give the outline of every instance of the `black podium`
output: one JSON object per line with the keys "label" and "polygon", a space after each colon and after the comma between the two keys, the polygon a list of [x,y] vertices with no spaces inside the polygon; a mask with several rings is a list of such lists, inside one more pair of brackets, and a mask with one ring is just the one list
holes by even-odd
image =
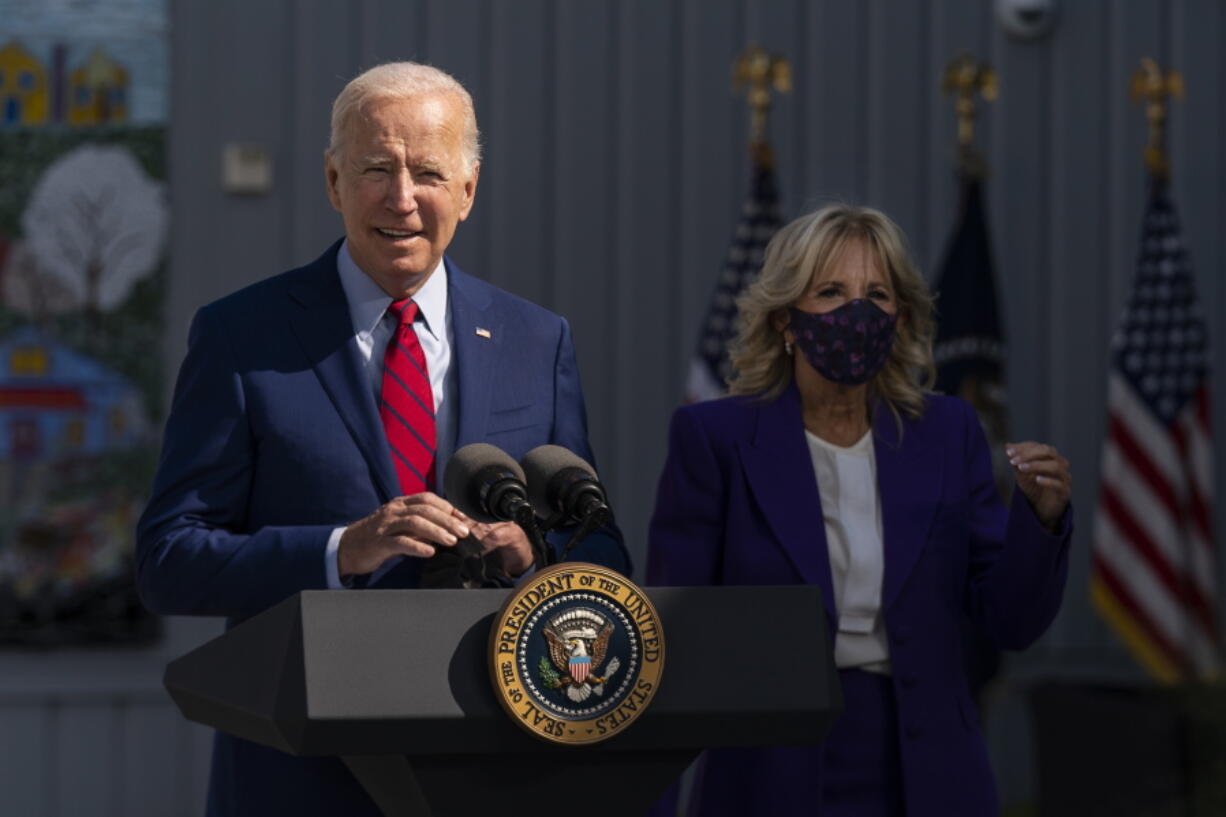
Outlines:
{"label": "black podium", "polygon": [[817,587],[780,587],[645,588],[662,621],[666,644],[662,683],[649,709],[621,735],[592,746],[555,746],[526,733],[503,712],[491,691],[487,653],[490,627],[509,590],[374,590],[358,592],[304,591],[176,660],[167,667],[164,684],[186,718],[295,755],[340,756],[388,817],[463,817],[493,813],[596,777],[617,782],[583,805],[587,817],[641,815],[704,747],[798,745],[818,743],[843,705]]}

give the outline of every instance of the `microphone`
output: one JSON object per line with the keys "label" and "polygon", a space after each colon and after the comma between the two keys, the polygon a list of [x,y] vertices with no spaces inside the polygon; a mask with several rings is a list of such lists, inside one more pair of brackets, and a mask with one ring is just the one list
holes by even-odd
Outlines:
{"label": "microphone", "polygon": [[524,472],[511,456],[495,446],[484,443],[473,443],[458,450],[447,464],[444,475],[444,487],[448,500],[469,517],[480,522],[519,521],[532,512],[525,483]]}
{"label": "microphone", "polygon": [[[478,522],[514,521],[528,536],[537,565],[545,566],[549,555],[537,525],[533,508],[528,498],[523,471],[511,456],[495,446],[484,443],[472,443],[458,450],[449,461],[444,472],[444,489],[448,500],[464,514]],[[464,559],[473,561],[474,567],[480,562],[481,545],[471,534],[457,543],[456,550]]]}
{"label": "microphone", "polygon": [[549,529],[566,522],[579,523],[564,549],[564,554],[569,552],[575,545],[598,527],[609,522],[612,514],[607,502],[607,496],[592,466],[568,449],[554,445],[542,445],[527,453],[521,462],[528,483],[531,502],[538,515],[546,519],[544,527]]}
{"label": "microphone", "polygon": [[548,519],[557,518],[555,524],[566,521],[580,521],[603,505],[607,511],[606,495],[593,467],[568,449],[555,445],[542,445],[528,452],[520,462],[529,487],[529,496],[538,516]]}

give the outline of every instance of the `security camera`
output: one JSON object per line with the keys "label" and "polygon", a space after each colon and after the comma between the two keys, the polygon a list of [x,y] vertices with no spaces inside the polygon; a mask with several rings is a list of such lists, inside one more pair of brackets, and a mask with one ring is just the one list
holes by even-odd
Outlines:
{"label": "security camera", "polygon": [[1020,39],[1030,40],[1037,39],[1047,34],[1054,24],[1057,14],[1056,0],[996,0],[996,10],[999,23],[1009,34]]}

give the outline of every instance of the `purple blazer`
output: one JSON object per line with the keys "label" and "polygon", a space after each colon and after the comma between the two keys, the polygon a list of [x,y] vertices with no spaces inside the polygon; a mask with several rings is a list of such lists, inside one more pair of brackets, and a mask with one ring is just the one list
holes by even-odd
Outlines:
{"label": "purple blazer", "polygon": [[[885,551],[883,606],[899,720],[899,741],[907,817],[996,814],[994,781],[963,667],[960,618],[965,611],[1004,649],[1022,649],[1037,639],[1057,615],[1066,579],[1072,511],[1066,512],[1059,534],[1052,535],[1038,522],[1025,498],[1016,491],[1009,511],[1002,504],[992,478],[988,446],[972,408],[957,398],[928,396],[922,418],[903,421],[902,435],[890,410],[880,406],[872,418]],[[833,643],[836,612],[819,492],[803,429],[799,394],[793,384],[776,400],[736,397],[682,407],[673,416],[666,462],[649,531],[648,583],[656,585],[764,585],[806,583],[821,586]],[[821,794],[822,746],[769,749],[725,749],[709,751],[692,799],[692,815],[813,813]]]}

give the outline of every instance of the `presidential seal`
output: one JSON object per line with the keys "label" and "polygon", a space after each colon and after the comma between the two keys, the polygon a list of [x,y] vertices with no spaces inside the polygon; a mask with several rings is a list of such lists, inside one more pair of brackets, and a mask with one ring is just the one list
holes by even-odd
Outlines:
{"label": "presidential seal", "polygon": [[659,686],[664,660],[664,640],[657,613],[643,591],[620,574],[596,565],[577,562],[556,565],[536,573],[500,609],[491,631],[491,677],[496,697],[513,720],[540,738],[557,743],[584,744],[600,742],[622,732],[646,709]]}

